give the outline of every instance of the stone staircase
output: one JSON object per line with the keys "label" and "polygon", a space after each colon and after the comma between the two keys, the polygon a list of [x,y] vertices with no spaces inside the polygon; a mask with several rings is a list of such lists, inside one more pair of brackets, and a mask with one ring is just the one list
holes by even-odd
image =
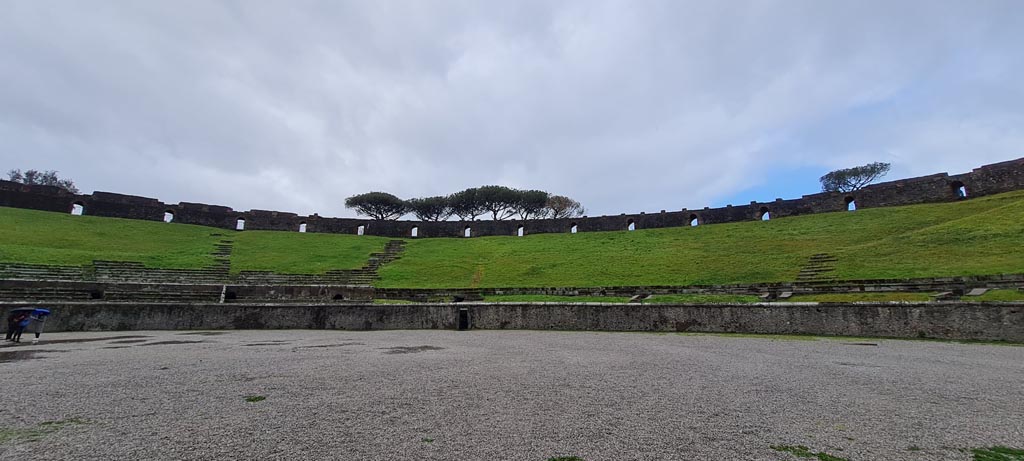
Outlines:
{"label": "stone staircase", "polygon": [[60,281],[73,281],[92,280],[92,272],[88,266],[58,266],[12,263],[0,263],[0,279],[5,280],[37,280]]}
{"label": "stone staircase", "polygon": [[178,284],[221,284],[228,283],[229,279],[228,268],[218,264],[204,269],[162,269],[146,268],[142,263],[132,262],[104,261],[97,260],[92,263],[95,270],[95,280],[101,282],[116,282]]}
{"label": "stone staircase", "polygon": [[57,301],[84,301],[96,299],[92,292],[94,291],[87,288],[77,287],[68,287],[57,285],[52,286],[8,286],[0,287],[0,301],[25,301],[34,302]]}
{"label": "stone staircase", "polygon": [[362,269],[368,269],[376,272],[380,266],[401,258],[401,254],[404,250],[405,244],[404,240],[390,240],[385,246],[384,251],[380,253],[372,253],[369,258],[367,265]]}
{"label": "stone staircase", "polygon": [[215,249],[212,254],[215,259],[214,267],[222,269],[226,272],[230,270],[231,261],[230,259],[233,247],[233,240],[223,239],[216,244],[215,245]]}
{"label": "stone staircase", "polygon": [[837,279],[832,273],[835,269],[836,257],[832,255],[824,253],[820,253],[811,256],[803,268],[798,272],[796,282],[833,282]]}
{"label": "stone staircase", "polygon": [[331,270],[324,273],[315,275],[303,274],[280,274],[268,271],[243,271],[239,273],[235,280],[237,284],[256,285],[344,285],[369,286],[379,278],[377,271],[383,265],[398,259],[404,250],[405,241],[400,240],[390,240],[382,252],[372,253],[369,257],[366,265],[359,269],[345,270]]}
{"label": "stone staircase", "polygon": [[304,274],[280,274],[268,271],[242,271],[235,278],[235,283],[245,285],[357,285],[366,284],[364,280],[372,280],[374,274],[365,272],[361,269],[355,270],[332,270],[318,275]]}
{"label": "stone staircase", "polygon": [[226,285],[248,285],[269,287],[308,286],[309,292],[277,294],[272,290],[266,295],[246,295],[249,301],[285,302],[294,298],[296,302],[308,302],[311,298],[323,302],[342,302],[347,295],[337,296],[330,286],[369,287],[378,279],[378,268],[400,258],[406,244],[401,240],[390,240],[381,252],[371,254],[363,268],[351,270],[333,270],[314,275],[294,274],[281,274],[265,271],[244,271],[234,277],[230,274],[232,247],[233,241],[224,239],[217,244],[213,254],[215,261],[211,266],[199,269],[158,269],[145,267],[142,263],[98,260],[87,266],[57,266],[5,263],[0,263],[0,300],[37,301],[73,301],[202,302],[219,302]]}
{"label": "stone staircase", "polygon": [[219,301],[221,291],[219,286],[214,285],[200,286],[190,285],[182,286],[166,285],[141,287],[128,285],[114,285],[103,292],[103,301],[132,301],[150,303],[187,303],[198,302],[215,303]]}

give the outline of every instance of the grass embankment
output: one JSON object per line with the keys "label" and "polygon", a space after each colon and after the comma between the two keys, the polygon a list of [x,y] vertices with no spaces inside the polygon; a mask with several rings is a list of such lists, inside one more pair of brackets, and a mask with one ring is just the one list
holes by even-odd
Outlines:
{"label": "grass embankment", "polygon": [[289,232],[237,231],[185,224],[84,216],[0,207],[0,262],[60,265],[81,265],[100,260],[139,262],[154,268],[200,268],[213,264],[215,244],[223,239],[234,240],[230,269],[236,273],[243,270],[268,270],[284,273],[315,274],[334,269],[356,269],[366,264],[370,253],[382,251],[388,239],[379,237]]}
{"label": "grass embankment", "polygon": [[[493,295],[484,297],[484,301],[489,302],[571,302],[581,303],[585,302],[606,303],[627,303],[630,297],[602,296],[567,296],[545,295]],[[656,304],[673,303],[749,303],[761,301],[757,296],[747,295],[714,295],[692,294],[677,294],[675,295],[654,295],[644,299],[642,303],[652,303]]]}
{"label": "grass embankment", "polygon": [[244,231],[231,234],[234,242],[231,260],[231,270],[236,273],[242,270],[261,270],[295,274],[319,274],[332,269],[356,269],[365,265],[371,253],[383,251],[384,247],[389,239],[381,237],[271,231]]}
{"label": "grass embankment", "polygon": [[[1024,191],[949,203],[870,209],[747,222],[632,231],[541,234],[513,237],[409,239],[402,258],[383,267],[378,286],[412,288],[686,285],[792,281],[811,255],[828,252],[838,258],[833,275],[842,280],[1024,273]],[[90,217],[0,207],[0,261],[81,266],[95,259],[141,262],[151,267],[196,268],[211,265],[214,244],[224,237],[235,240],[231,270],[268,270],[283,273],[320,273],[332,269],[361,268],[371,252],[381,250],[388,239],[368,236],[288,232],[234,231],[182,224]]]}
{"label": "grass embankment", "polygon": [[85,216],[0,207],[0,262],[59,265],[84,265],[96,260],[130,261],[139,262],[151,267],[168,268],[198,268],[211,265],[214,261],[212,254],[218,241],[222,238],[210,234],[230,232],[201,226]]}
{"label": "grass embankment", "polygon": [[1017,290],[1012,290],[1007,289],[1003,290],[995,290],[989,291],[982,295],[975,297],[963,297],[962,300],[990,301],[1024,301],[1024,292]]}
{"label": "grass embankment", "polygon": [[795,295],[784,301],[793,302],[820,302],[825,303],[834,302],[838,303],[855,302],[926,302],[932,300],[933,293],[891,292],[869,293],[838,293]]}
{"label": "grass embankment", "polygon": [[430,288],[471,287],[611,286],[719,284],[792,281],[810,256],[821,252],[837,256],[834,274],[840,279],[871,279],[1024,273],[1024,190],[1005,194],[950,203],[869,209],[746,222],[648,230],[528,235],[524,237],[493,237],[408,240],[404,257],[382,268],[378,286]]}
{"label": "grass embankment", "polygon": [[491,296],[484,296],[484,302],[555,302],[578,303],[627,303],[630,298],[626,297],[602,296],[567,296],[545,295],[493,295]]}

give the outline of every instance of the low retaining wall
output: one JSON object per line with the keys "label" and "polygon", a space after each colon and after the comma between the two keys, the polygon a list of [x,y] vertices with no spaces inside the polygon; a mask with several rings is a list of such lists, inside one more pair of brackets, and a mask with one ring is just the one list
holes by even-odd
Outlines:
{"label": "low retaining wall", "polygon": [[[768,304],[668,305],[535,303],[391,304],[272,305],[268,304],[165,304],[77,302],[46,304],[54,313],[46,324],[46,331],[242,329],[336,329],[359,330],[390,329],[457,329],[461,310],[468,312],[470,327],[474,329],[592,330],[599,331],[647,331],[800,334],[1008,341],[1024,342],[1024,303],[987,303],[965,302],[928,303],[779,303]],[[31,303],[0,303],[0,309],[23,307]]]}

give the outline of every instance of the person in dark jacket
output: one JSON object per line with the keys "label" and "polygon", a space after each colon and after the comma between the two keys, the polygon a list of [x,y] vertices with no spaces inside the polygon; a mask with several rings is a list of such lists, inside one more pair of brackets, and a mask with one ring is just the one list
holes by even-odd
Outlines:
{"label": "person in dark jacket", "polygon": [[21,336],[24,331],[28,326],[32,320],[29,314],[23,313],[16,317],[17,326],[16,327],[13,334],[12,339],[13,342],[20,343]]}
{"label": "person in dark jacket", "polygon": [[12,341],[13,334],[17,327],[18,319],[17,321],[18,313],[13,311],[8,314],[7,320],[7,327],[5,337],[5,341]]}

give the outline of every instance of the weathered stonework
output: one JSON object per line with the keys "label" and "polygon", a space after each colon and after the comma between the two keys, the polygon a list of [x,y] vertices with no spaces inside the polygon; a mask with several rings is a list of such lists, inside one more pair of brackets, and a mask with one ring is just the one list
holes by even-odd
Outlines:
{"label": "weathered stonework", "polygon": [[0,180],[0,206],[68,213],[75,204],[82,205],[86,215],[162,221],[166,212],[173,213],[173,222],[202,225],[235,230],[238,219],[244,219],[244,230],[297,231],[302,223],[308,232],[356,234],[362,225],[364,235],[410,238],[413,229],[417,228],[417,238],[438,237],[463,237],[467,227],[471,229],[471,236],[515,236],[522,225],[526,234],[547,233],[568,233],[575,224],[578,232],[626,230],[631,223],[639,229],[689,226],[692,219],[697,219],[699,224],[709,224],[757,220],[767,211],[772,218],[847,210],[848,202],[855,201],[857,209],[962,200],[958,188],[965,187],[968,197],[977,197],[1024,189],[1024,158],[979,167],[968,173],[953,176],[943,173],[870,185],[854,193],[821,193],[806,195],[798,199],[755,202],[745,205],[654,213],[624,214],[613,216],[531,220],[422,222],[418,221],[380,221],[350,218],[329,218],[266,210],[235,211],[228,207],[195,203],[166,204],[156,199],[105,192],[77,195],[52,186],[29,186]]}
{"label": "weathered stonework", "polygon": [[[79,302],[47,305],[55,313],[46,324],[47,331],[174,330],[221,329],[329,329],[358,330],[396,329],[505,329],[749,333],[776,334],[800,334],[1024,342],[1024,303],[883,303],[711,305],[688,304],[666,305],[531,303],[507,304],[419,304],[397,305],[355,304],[342,305],[93,303]],[[0,311],[21,307],[26,303],[0,303]],[[460,326],[460,318],[469,321]]]}

